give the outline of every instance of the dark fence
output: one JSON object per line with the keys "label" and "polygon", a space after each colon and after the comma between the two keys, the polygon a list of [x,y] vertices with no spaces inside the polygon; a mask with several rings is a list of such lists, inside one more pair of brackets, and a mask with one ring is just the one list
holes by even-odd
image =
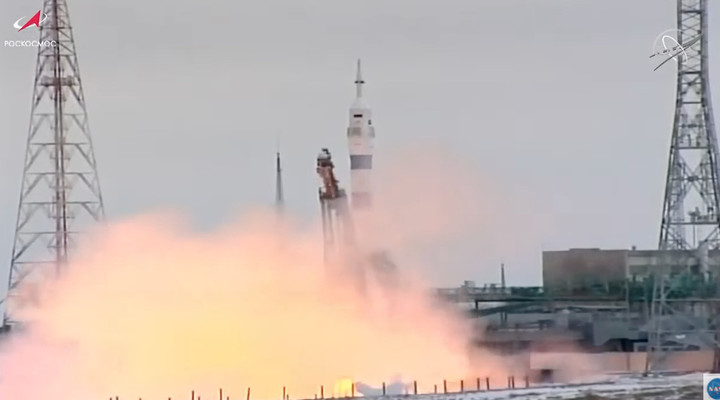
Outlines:
{"label": "dark fence", "polygon": [[[384,381],[378,389],[378,393],[374,395],[364,395],[358,392],[355,384],[353,383],[348,393],[343,393],[340,397],[333,393],[334,386],[320,385],[313,399],[350,399],[358,397],[370,398],[395,397],[399,396],[466,393],[523,388],[530,388],[530,380],[528,376],[517,377],[510,376],[503,381],[497,379],[493,380],[488,377],[479,377],[472,379],[450,380],[444,380],[438,383],[424,384],[414,381],[408,384],[404,383],[402,393],[393,392]],[[283,386],[282,391],[278,391],[278,397],[282,396],[279,400],[291,400],[290,393],[287,387]],[[231,396],[223,393],[223,389],[219,388],[216,400],[231,400]],[[202,400],[201,395],[192,390],[188,400]],[[251,388],[247,388],[244,400],[251,400]],[[109,397],[109,400],[120,400],[119,396]],[[173,400],[169,396],[167,400]]]}

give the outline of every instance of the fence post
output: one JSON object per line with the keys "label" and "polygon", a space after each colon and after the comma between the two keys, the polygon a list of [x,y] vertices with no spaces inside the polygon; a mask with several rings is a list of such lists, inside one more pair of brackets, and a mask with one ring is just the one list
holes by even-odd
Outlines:
{"label": "fence post", "polygon": [[382,384],[382,395],[385,396],[386,394],[386,385],[384,381]]}
{"label": "fence post", "polygon": [[287,387],[283,386],[283,392],[282,399],[285,400],[286,398],[286,388]]}
{"label": "fence post", "polygon": [[247,389],[246,400],[250,400],[251,390],[251,389],[249,386]]}
{"label": "fence post", "polygon": [[437,394],[438,392],[437,384],[435,384],[434,387],[434,393]]}
{"label": "fence post", "polygon": [[353,382],[351,386],[351,397],[354,398],[355,396],[355,383]]}
{"label": "fence post", "polygon": [[320,390],[320,398],[323,399],[324,399],[324,387],[325,386],[321,385]]}
{"label": "fence post", "polygon": [[512,378],[511,379],[512,389],[515,389],[515,379],[514,375],[510,377]]}
{"label": "fence post", "polygon": [[525,375],[525,387],[528,388],[529,388],[529,379],[528,375]]}
{"label": "fence post", "polygon": [[464,393],[464,380],[461,380],[460,383],[460,392],[463,393]]}
{"label": "fence post", "polygon": [[447,394],[447,380],[443,380],[443,393],[446,394]]}
{"label": "fence post", "polygon": [[413,383],[413,391],[414,395],[415,395],[419,394],[417,392],[417,383],[416,379]]}
{"label": "fence post", "polygon": [[191,400],[195,400],[195,392],[193,389],[191,392]]}
{"label": "fence post", "polygon": [[223,392],[222,388],[219,388],[219,400],[223,400]]}
{"label": "fence post", "polygon": [[490,391],[490,381],[489,377],[486,377],[486,390]]}

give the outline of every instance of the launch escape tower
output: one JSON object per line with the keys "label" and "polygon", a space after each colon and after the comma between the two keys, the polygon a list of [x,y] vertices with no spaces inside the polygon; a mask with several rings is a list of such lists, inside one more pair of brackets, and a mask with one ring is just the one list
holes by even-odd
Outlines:
{"label": "launch escape tower", "polygon": [[3,323],[5,329],[13,322],[11,305],[6,301],[15,297],[18,285],[32,273],[60,273],[79,237],[81,227],[104,219],[104,209],[89,126],[77,57],[66,0],[44,0],[43,12],[48,18],[39,26],[40,42],[53,41],[58,45],[39,47],[34,82],[34,89],[13,249]]}
{"label": "launch escape tower", "polygon": [[[707,0],[677,0],[677,15],[678,43],[687,43],[698,37],[701,39],[684,49],[688,57],[677,56],[677,74],[676,105],[670,150],[659,242],[659,248],[665,254],[654,276],[648,344],[647,371],[663,370],[662,364],[669,346],[677,343],[688,334],[699,334],[715,348],[714,371],[720,371],[720,350],[718,346],[718,317],[720,313],[718,300],[720,281],[717,265],[713,271],[708,265],[706,252],[720,248],[720,181],[718,177],[718,146],[714,126],[709,81],[707,19]],[[669,294],[673,289],[672,276],[693,267],[714,288],[712,298],[692,304],[677,299],[669,300]],[[704,323],[700,324],[690,318],[688,310],[696,310],[699,305],[704,311]]]}

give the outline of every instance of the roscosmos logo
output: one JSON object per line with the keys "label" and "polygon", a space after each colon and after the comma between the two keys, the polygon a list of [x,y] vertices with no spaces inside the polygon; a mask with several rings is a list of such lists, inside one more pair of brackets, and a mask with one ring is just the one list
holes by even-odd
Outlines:
{"label": "roscosmos logo", "polygon": [[48,16],[40,10],[32,17],[26,22],[23,25],[22,22],[25,18],[24,16],[18,19],[12,26],[20,32],[30,26],[34,25],[38,27],[47,20]]}
{"label": "roscosmos logo", "polygon": [[[13,26],[19,33],[29,27],[34,26],[38,28],[48,19],[48,15],[40,10],[27,20],[25,16],[18,19],[13,23]],[[4,47],[29,47],[33,48],[40,47],[56,47],[58,43],[54,40],[4,40]]]}

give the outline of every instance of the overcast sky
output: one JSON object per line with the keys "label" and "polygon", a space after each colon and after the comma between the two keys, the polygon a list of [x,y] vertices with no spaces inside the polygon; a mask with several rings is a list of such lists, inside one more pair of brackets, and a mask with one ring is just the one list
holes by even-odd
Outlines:
{"label": "overcast sky", "polygon": [[[382,169],[383,157],[418,139],[451,149],[514,199],[552,226],[545,234],[504,237],[503,251],[475,251],[470,247],[456,254],[437,255],[442,268],[426,272],[439,285],[459,284],[461,280],[498,281],[495,265],[506,262],[509,284],[540,284],[541,251],[581,247],[623,248],[656,247],[675,92],[675,66],[670,64],[655,73],[648,57],[655,36],[675,25],[675,0],[391,0],[233,1],[135,0],[115,1],[69,0],[70,8],[107,213],[113,219],[175,206],[184,210],[201,230],[218,225],[239,209],[271,204],[274,196],[274,152],[278,136],[284,156],[287,206],[291,212],[309,218],[318,214],[314,160],[320,146],[346,152],[347,111],[354,94],[355,58],[364,59],[367,101],[375,113],[377,166]],[[9,263],[16,214],[36,55],[33,49],[0,47],[0,260]],[[12,22],[39,9],[42,1],[12,0],[0,2],[0,40],[33,39],[38,31],[16,33]],[[720,104],[720,50],[710,53],[715,104]],[[711,10],[709,38],[720,40],[720,6]],[[347,182],[347,159],[339,157],[340,178]]]}

